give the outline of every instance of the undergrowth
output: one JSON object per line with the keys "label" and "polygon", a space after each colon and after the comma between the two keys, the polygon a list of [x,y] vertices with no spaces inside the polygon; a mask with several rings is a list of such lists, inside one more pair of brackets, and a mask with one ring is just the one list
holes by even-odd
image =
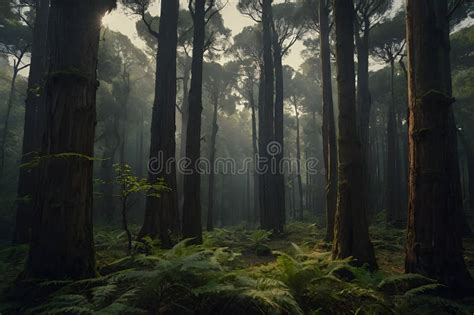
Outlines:
{"label": "undergrowth", "polygon": [[[403,231],[373,230],[378,258],[382,263],[382,270],[373,273],[364,267],[354,267],[350,259],[342,260],[332,260],[326,243],[319,241],[324,235],[323,231],[315,225],[290,223],[285,236],[274,236],[267,232],[258,230],[249,231],[242,227],[219,229],[205,234],[203,246],[188,245],[188,240],[182,241],[170,250],[160,250],[158,242],[148,239],[135,246],[136,250],[132,256],[126,256],[126,237],[117,230],[99,229],[96,233],[97,258],[99,275],[95,278],[78,281],[51,281],[33,280],[17,283],[13,282],[25,259],[27,247],[11,247],[0,251],[0,272],[4,283],[14,283],[5,292],[0,309],[1,314],[254,314],[470,314],[474,312],[473,301],[468,299],[453,301],[437,293],[441,286],[434,281],[418,275],[406,275],[398,273],[397,262],[387,262],[385,257],[402,255],[399,241]],[[263,246],[273,249],[264,260],[248,259],[258,256],[257,249]]]}

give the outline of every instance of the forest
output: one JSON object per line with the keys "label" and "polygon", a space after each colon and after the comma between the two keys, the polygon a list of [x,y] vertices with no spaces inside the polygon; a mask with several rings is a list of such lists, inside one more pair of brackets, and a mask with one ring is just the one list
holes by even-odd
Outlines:
{"label": "forest", "polygon": [[442,314],[474,314],[474,131],[469,129],[474,120],[474,0],[0,0],[0,314],[158,314],[163,315]]}

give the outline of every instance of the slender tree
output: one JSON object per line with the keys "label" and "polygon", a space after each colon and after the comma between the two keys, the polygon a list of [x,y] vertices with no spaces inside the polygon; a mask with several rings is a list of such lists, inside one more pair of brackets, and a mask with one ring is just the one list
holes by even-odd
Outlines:
{"label": "slender tree", "polygon": [[409,95],[409,197],[408,227],[405,266],[406,272],[419,273],[435,279],[454,289],[474,289],[473,282],[464,262],[462,240],[462,208],[456,134],[452,103],[451,70],[449,55],[449,12],[446,0],[407,0],[407,28]]}
{"label": "slender tree", "polygon": [[402,190],[401,162],[399,152],[400,147],[399,140],[397,106],[395,102],[395,66],[398,58],[403,57],[405,46],[404,12],[401,12],[393,19],[386,21],[380,25],[372,32],[372,36],[370,44],[372,54],[376,59],[384,61],[390,65],[390,85],[391,95],[387,113],[387,126],[386,130],[387,148],[387,158],[385,200],[385,207],[387,214],[386,220],[388,225],[402,226],[405,217],[402,204],[403,199]]}
{"label": "slender tree", "polygon": [[327,218],[326,231],[326,241],[332,241],[334,237],[334,221],[337,204],[337,147],[332,92],[332,81],[330,43],[329,39],[330,35],[329,17],[330,3],[328,0],[319,0],[319,19],[320,41],[321,76],[323,115],[323,123],[322,127],[324,163],[326,171],[326,214]]}
{"label": "slender tree", "polygon": [[[44,117],[44,93],[42,93],[44,83],[44,79],[46,59],[46,53],[47,31],[49,7],[49,0],[37,0],[35,4],[35,21],[34,25],[30,72],[28,78],[28,89],[27,98],[25,104],[25,116],[23,140],[22,155],[22,164],[26,164],[30,162],[33,156],[39,152],[41,148],[41,140],[39,136],[42,133]],[[17,207],[14,237],[14,243],[25,243],[29,242],[31,230],[31,221],[33,216],[31,199],[35,192],[37,176],[37,170],[34,168],[20,168],[18,188],[18,203]]]}
{"label": "slender tree", "polygon": [[[154,237],[159,236],[162,247],[167,248],[172,247],[172,234],[179,234],[179,222],[175,155],[176,151],[175,125],[176,115],[176,65],[178,37],[177,33],[178,27],[179,0],[171,1],[161,1],[161,16],[159,20],[159,32],[154,31],[151,26],[151,22],[143,15],[143,21],[153,36],[157,38],[158,44],[155,95],[152,116],[150,154],[150,159],[157,159],[158,164],[156,170],[152,169],[148,171],[148,182],[154,183],[163,178],[170,190],[161,194],[161,199],[151,195],[147,196],[144,222],[138,235],[138,239],[148,236]],[[140,9],[139,13],[145,11]]]}
{"label": "slender tree", "polygon": [[365,205],[363,199],[361,147],[357,132],[354,63],[354,13],[353,3],[345,0],[334,0],[334,13],[336,32],[336,53],[338,88],[339,116],[338,123],[339,136],[338,141],[338,201],[335,222],[335,233],[332,253],[334,258],[342,258],[353,257],[360,264],[366,263],[372,268],[377,268],[374,250],[369,238],[368,227]]}
{"label": "slender tree", "polygon": [[205,46],[205,32],[206,18],[207,13],[211,11],[215,5],[214,1],[209,2],[206,6],[206,0],[189,0],[189,8],[193,21],[193,50],[191,72],[192,73],[188,104],[189,114],[186,130],[186,157],[190,162],[186,167],[184,179],[183,224],[183,236],[187,238],[193,238],[193,243],[202,243],[201,208],[201,200],[200,195],[201,191],[200,176],[196,164],[200,156],[201,140],[202,87],[203,67],[203,58]]}

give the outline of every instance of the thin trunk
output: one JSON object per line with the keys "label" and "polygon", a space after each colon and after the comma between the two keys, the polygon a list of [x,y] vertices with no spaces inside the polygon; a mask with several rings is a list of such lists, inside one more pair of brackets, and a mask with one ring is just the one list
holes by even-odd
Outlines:
{"label": "thin trunk", "polygon": [[253,182],[253,202],[252,219],[254,220],[258,218],[259,210],[259,177],[255,170],[256,170],[255,166],[257,165],[258,161],[257,162],[258,156],[258,147],[257,130],[256,107],[254,99],[253,90],[253,86],[252,88],[250,98],[250,103],[252,119],[252,143],[254,163]]}
{"label": "thin trunk", "polygon": [[193,242],[198,244],[202,243],[201,208],[201,201],[200,194],[201,190],[200,179],[200,175],[197,171],[196,167],[196,163],[200,157],[201,127],[202,99],[202,86],[203,60],[205,33],[205,0],[194,0],[194,9],[193,16],[194,26],[193,49],[191,86],[189,94],[189,115],[187,124],[186,147],[186,156],[190,162],[190,166],[185,170],[191,173],[184,176],[184,192],[183,215],[183,236],[186,238],[193,238]]}
{"label": "thin trunk", "polygon": [[127,198],[123,198],[122,203],[122,225],[125,232],[127,236],[127,254],[130,255],[132,250],[132,235],[128,227],[127,210]]}
{"label": "thin trunk", "polygon": [[[28,81],[27,98],[25,104],[25,115],[23,139],[22,155],[21,164],[27,164],[41,150],[41,141],[40,136],[42,133],[44,118],[44,95],[43,91],[46,57],[46,51],[47,31],[49,7],[49,0],[38,0],[36,3],[36,15],[33,36],[33,41],[30,70]],[[17,196],[19,201],[17,205],[15,229],[14,239],[14,243],[21,244],[28,243],[30,239],[32,219],[32,196],[34,195],[37,181],[37,168],[30,169],[20,168]]]}
{"label": "thin trunk", "polygon": [[303,221],[304,217],[304,206],[303,191],[303,187],[301,173],[301,153],[300,134],[300,130],[299,113],[298,108],[296,103],[295,101],[294,106],[296,121],[296,152],[297,172],[297,176],[299,196],[299,220]]}
{"label": "thin trunk", "polygon": [[264,94],[265,82],[264,69],[263,65],[260,65],[259,87],[258,104],[258,158],[256,166],[258,181],[258,199],[259,211],[258,216],[260,221],[260,225],[263,226],[262,222],[265,218],[265,214],[264,193],[264,184],[263,159],[265,159],[265,154],[264,129],[264,102],[265,104]]}
{"label": "thin trunk", "polygon": [[326,171],[326,212],[327,216],[326,241],[332,241],[334,237],[334,221],[337,204],[337,147],[332,92],[332,83],[329,36],[329,1],[325,0],[320,0],[319,5],[320,30],[321,62],[322,79],[323,123],[322,131],[323,139],[323,144],[324,164]]}
{"label": "thin trunk", "polygon": [[211,132],[210,155],[209,154],[210,172],[209,176],[208,199],[208,203],[207,226],[207,231],[212,231],[214,228],[214,217],[213,213],[214,211],[214,189],[215,175],[214,164],[216,152],[216,139],[218,131],[218,126],[217,122],[218,118],[218,102],[217,97],[215,97],[214,104]]}
{"label": "thin trunk", "polygon": [[137,238],[141,238],[148,235],[152,237],[159,236],[162,248],[170,248],[172,244],[172,235],[179,234],[179,223],[175,156],[176,150],[175,127],[176,113],[176,66],[177,44],[177,32],[179,5],[179,0],[161,1],[161,9],[160,30],[158,38],[159,47],[157,55],[157,62],[155,94],[152,117],[150,155],[150,159],[157,158],[159,165],[158,171],[148,172],[148,182],[155,183],[162,177],[170,191],[162,192],[160,198],[148,196],[146,200],[145,220]]}
{"label": "thin trunk", "polygon": [[[181,124],[180,147],[180,151],[179,158],[184,158],[186,155],[186,140],[187,126],[189,114],[189,90],[190,70],[191,72],[190,64],[188,67],[188,61],[186,61],[183,78],[183,99],[181,107]],[[178,196],[180,213],[182,213],[182,209],[184,200],[184,175],[182,171],[177,173],[178,192]]]}
{"label": "thin trunk", "polygon": [[[39,184],[34,200],[34,223],[29,254],[24,275],[33,278],[46,278],[50,279],[65,278],[73,279],[94,277],[96,275],[92,220],[93,174],[93,161],[85,157],[94,157],[94,136],[96,120],[97,58],[102,17],[115,5],[115,1],[66,1],[53,0],[50,8],[48,42],[48,78],[45,85],[45,105],[47,114],[42,146],[42,151],[48,157],[39,163]],[[65,158],[58,158],[53,155],[73,153],[78,155]]]}
{"label": "thin trunk", "polygon": [[473,282],[464,262],[462,239],[463,212],[460,187],[456,132],[452,105],[454,101],[451,89],[451,72],[449,58],[449,26],[447,8],[447,1],[417,0],[407,0],[407,24],[409,95],[409,208],[405,266],[406,272],[419,273],[439,281],[455,290],[474,289]]}
{"label": "thin trunk", "polygon": [[363,164],[362,159],[361,146],[357,131],[355,96],[354,53],[354,21],[353,23],[354,13],[353,3],[345,0],[334,0],[334,10],[336,30],[336,52],[339,104],[339,112],[338,127],[339,131],[338,146],[339,169],[338,178],[338,199],[335,223],[335,234],[333,246],[333,258],[342,259],[352,256],[358,264],[367,264],[373,269],[377,268],[374,250],[369,238],[366,210],[362,194],[364,193],[362,171]]}
{"label": "thin trunk", "polygon": [[[263,130],[263,147],[260,148],[260,153],[266,158],[268,167],[266,171],[263,175],[263,190],[259,193],[263,194],[263,205],[261,221],[261,227],[266,230],[270,230],[280,234],[283,230],[283,222],[280,217],[281,212],[277,208],[275,195],[277,195],[277,176],[272,170],[272,163],[276,164],[276,157],[282,148],[280,143],[273,143],[274,139],[274,111],[275,107],[274,98],[274,86],[275,82],[274,69],[274,62],[272,52],[272,0],[263,0],[262,7],[263,46],[264,85]],[[272,148],[277,149],[272,152]]]}
{"label": "thin trunk", "polygon": [[399,227],[403,226],[401,210],[402,206],[401,205],[401,180],[399,164],[399,153],[398,132],[395,106],[394,83],[394,62],[393,59],[390,63],[391,75],[391,100],[387,115],[387,154],[386,185],[385,197],[386,209],[386,224]]}

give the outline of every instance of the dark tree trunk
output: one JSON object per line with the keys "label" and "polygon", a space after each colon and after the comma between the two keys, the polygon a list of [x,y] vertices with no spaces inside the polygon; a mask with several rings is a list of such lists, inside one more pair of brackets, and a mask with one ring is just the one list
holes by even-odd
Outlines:
{"label": "dark tree trunk", "polygon": [[464,263],[462,240],[463,213],[461,196],[456,133],[452,104],[454,100],[451,96],[451,72],[449,58],[449,27],[447,7],[447,1],[433,0],[407,0],[407,36],[409,64],[408,68],[409,80],[409,209],[405,266],[406,272],[419,273],[435,279],[454,289],[474,289],[472,279]]}
{"label": "dark tree trunk", "polygon": [[156,183],[158,179],[163,178],[170,191],[162,192],[160,198],[148,196],[146,200],[145,217],[143,225],[139,233],[138,238],[146,236],[154,237],[159,235],[162,248],[170,248],[172,244],[172,234],[179,234],[179,222],[175,157],[176,150],[175,127],[176,111],[176,66],[177,44],[177,32],[179,5],[179,0],[161,1],[161,8],[160,31],[158,37],[159,48],[157,55],[157,62],[155,96],[152,117],[150,155],[150,159],[158,159],[158,171],[149,171],[147,180],[151,183]]}
{"label": "dark tree trunk", "polygon": [[[98,85],[96,73],[99,38],[102,18],[104,14],[115,6],[115,1],[65,1],[53,0],[50,7],[48,41],[48,76],[45,86],[45,105],[47,116],[42,140],[42,151],[45,155],[39,166],[39,182],[34,201],[34,222],[30,249],[25,272],[27,277],[36,278],[88,278],[96,276],[92,220],[93,163],[88,157],[93,157],[94,137],[96,118],[96,92]],[[54,155],[71,153],[75,156],[58,157]]]}
{"label": "dark tree trunk", "polygon": [[[191,70],[189,65],[188,67],[188,60],[186,60],[183,78],[183,99],[181,109],[181,124],[180,147],[180,151],[179,158],[182,158],[186,156],[186,140],[187,126],[189,114],[189,88],[190,72]],[[179,208],[181,214],[184,200],[184,175],[181,170],[177,175]]]}
{"label": "dark tree trunk", "polygon": [[323,124],[322,128],[323,142],[324,165],[326,170],[326,213],[327,217],[326,238],[327,241],[332,241],[334,236],[334,221],[337,204],[337,150],[332,91],[332,83],[329,36],[329,1],[325,0],[320,0],[319,5],[319,10],[321,59],[323,106]]}
{"label": "dark tree trunk", "polygon": [[402,199],[401,190],[401,173],[399,157],[399,151],[398,132],[396,111],[395,107],[394,82],[394,62],[393,59],[390,63],[391,75],[391,100],[387,115],[387,166],[385,179],[386,186],[385,197],[386,221],[388,225],[402,227],[402,207],[401,203]]}
{"label": "dark tree trunk", "polygon": [[251,93],[249,98],[251,110],[252,120],[252,143],[254,164],[253,181],[253,202],[252,219],[251,223],[254,223],[259,216],[259,177],[257,173],[255,166],[257,165],[258,151],[257,127],[256,108],[254,97],[253,86],[252,87]]}
{"label": "dark tree trunk", "polygon": [[208,202],[207,225],[207,231],[212,231],[214,228],[214,214],[213,216],[214,208],[214,189],[215,175],[214,164],[216,152],[216,139],[218,131],[218,126],[217,122],[218,118],[218,101],[216,96],[214,101],[214,105],[212,123],[211,132],[210,153],[209,157],[210,169],[209,179],[208,196]]}
{"label": "dark tree trunk", "polygon": [[373,247],[369,239],[368,226],[364,201],[362,195],[364,193],[362,171],[362,159],[361,146],[357,131],[355,96],[354,55],[354,42],[353,3],[345,0],[334,0],[334,10],[336,30],[336,52],[338,87],[339,103],[339,112],[338,127],[339,131],[338,146],[339,169],[338,178],[338,201],[335,222],[335,234],[333,246],[333,258],[343,259],[352,256],[360,264],[366,263],[372,268],[377,268]]}
{"label": "dark tree trunk", "polygon": [[296,102],[294,105],[296,121],[296,155],[297,169],[297,173],[296,175],[298,183],[299,199],[299,220],[303,221],[304,217],[304,209],[303,188],[301,172],[301,153],[300,132],[300,128],[299,113],[298,108]]}
{"label": "dark tree trunk", "polygon": [[267,164],[267,169],[263,175],[263,188],[260,192],[263,196],[263,206],[261,219],[261,228],[268,230],[272,230],[276,233],[281,233],[283,230],[283,220],[280,218],[281,212],[276,204],[277,188],[277,176],[272,170],[272,164],[276,165],[277,156],[282,149],[280,143],[275,143],[274,132],[274,104],[274,86],[275,82],[274,69],[274,62],[272,52],[272,0],[263,0],[262,9],[263,43],[264,88],[263,125],[263,145],[260,149],[260,154],[266,158]]}
{"label": "dark tree trunk", "polygon": [[258,182],[258,193],[259,215],[260,225],[263,226],[262,222],[263,222],[265,214],[264,193],[264,174],[261,167],[265,164],[261,161],[265,158],[265,154],[264,127],[265,129],[264,123],[265,85],[265,79],[263,63],[260,67],[259,85],[258,106],[258,159],[256,163],[255,169],[259,171],[257,172]]}
{"label": "dark tree trunk", "polygon": [[371,108],[371,99],[369,87],[369,44],[370,18],[364,15],[362,25],[363,33],[361,37],[357,28],[355,31],[355,39],[357,54],[357,103],[358,127],[361,146],[361,186],[361,200],[364,211],[368,212],[369,201],[368,203],[369,192],[370,174],[368,161],[369,151],[369,131]]}
{"label": "dark tree trunk", "polygon": [[[25,116],[23,140],[22,155],[22,165],[30,162],[32,157],[40,151],[41,147],[41,140],[39,136],[42,132],[44,119],[44,95],[43,91],[46,57],[46,47],[49,6],[49,0],[38,0],[36,3],[36,15],[33,36],[33,44],[32,49],[30,71],[28,79],[28,87],[27,98],[25,104]],[[32,214],[32,197],[35,191],[37,178],[37,170],[21,168],[19,175],[18,190],[17,194],[19,202],[17,206],[15,232],[14,237],[14,243],[21,244],[28,243],[30,239]]]}
{"label": "dark tree trunk", "polygon": [[201,125],[202,101],[202,84],[203,60],[205,33],[205,0],[194,0],[194,10],[193,15],[194,27],[193,48],[191,85],[189,95],[189,115],[187,124],[186,143],[186,156],[191,162],[186,170],[190,174],[185,174],[184,179],[183,227],[183,236],[186,238],[193,238],[194,243],[202,243],[201,209],[200,186],[200,175],[197,171],[196,163],[200,157]]}
{"label": "dark tree trunk", "polygon": [[284,226],[286,217],[285,200],[285,177],[282,168],[279,167],[284,156],[284,91],[283,68],[282,59],[283,57],[282,48],[279,43],[272,16],[272,42],[275,73],[275,93],[274,116],[274,141],[280,145],[280,149],[278,153],[275,157],[275,161],[277,166],[275,177],[275,188],[276,194],[273,198],[277,198],[275,202],[276,208],[272,211],[276,212],[273,215],[278,217],[276,219],[280,221],[277,226],[282,227]]}

